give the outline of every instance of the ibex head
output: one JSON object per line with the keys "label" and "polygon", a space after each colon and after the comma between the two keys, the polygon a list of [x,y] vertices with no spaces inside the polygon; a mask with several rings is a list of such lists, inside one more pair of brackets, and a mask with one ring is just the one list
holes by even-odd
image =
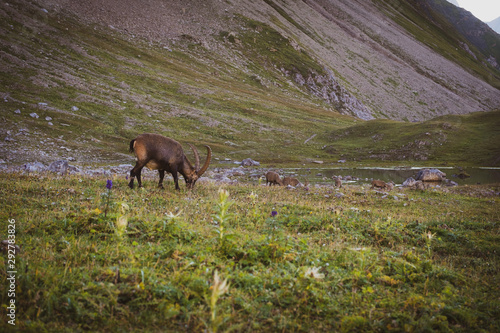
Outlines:
{"label": "ibex head", "polygon": [[190,165],[189,171],[186,172],[185,179],[188,190],[189,189],[193,188],[196,182],[203,174],[207,169],[209,165],[211,158],[211,153],[212,155],[211,148],[207,145],[204,146],[207,148],[207,156],[206,160],[204,164],[200,170],[200,159],[198,151],[192,144],[188,144],[193,151],[195,158],[195,164],[194,168],[187,159],[187,161]]}

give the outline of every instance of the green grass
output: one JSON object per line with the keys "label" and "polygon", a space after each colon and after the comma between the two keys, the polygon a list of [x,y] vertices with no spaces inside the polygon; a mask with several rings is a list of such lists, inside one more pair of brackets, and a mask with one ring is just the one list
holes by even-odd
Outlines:
{"label": "green grass", "polygon": [[[9,326],[3,310],[0,317],[0,326],[3,331],[162,331],[370,331],[427,331],[460,332],[479,331],[494,332],[500,330],[499,277],[499,200],[487,187],[460,187],[448,190],[418,192],[397,190],[384,197],[362,186],[346,186],[343,198],[335,198],[336,190],[330,187],[291,190],[253,185],[223,186],[228,193],[220,192],[217,185],[201,183],[190,193],[183,186],[178,194],[169,180],[166,190],[156,190],[156,179],[146,179],[143,190],[129,190],[125,179],[114,176],[111,192],[105,188],[106,178],[75,176],[65,177],[0,174],[1,195],[4,200],[0,214],[0,230],[6,239],[8,219],[16,219],[16,242],[23,250],[16,257],[16,327]],[[7,304],[7,276],[2,272],[0,279],[2,304]],[[220,279],[217,285],[214,280],[216,270]],[[221,283],[227,278],[227,291]]]}
{"label": "green grass", "polygon": [[346,128],[339,129],[332,132],[329,137],[331,143],[325,150],[336,156],[342,154],[349,160],[355,159],[368,164],[385,163],[416,163],[432,165],[463,165],[496,166],[500,165],[500,149],[496,143],[500,140],[500,111],[471,113],[467,115],[452,115],[444,116],[420,123],[409,123],[385,120],[376,120],[365,122]]}

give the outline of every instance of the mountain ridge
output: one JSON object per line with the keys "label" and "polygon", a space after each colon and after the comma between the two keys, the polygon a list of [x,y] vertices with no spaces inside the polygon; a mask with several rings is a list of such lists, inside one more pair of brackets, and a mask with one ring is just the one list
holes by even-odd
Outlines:
{"label": "mountain ridge", "polygon": [[497,18],[487,23],[491,28],[499,34],[500,34],[500,17]]}

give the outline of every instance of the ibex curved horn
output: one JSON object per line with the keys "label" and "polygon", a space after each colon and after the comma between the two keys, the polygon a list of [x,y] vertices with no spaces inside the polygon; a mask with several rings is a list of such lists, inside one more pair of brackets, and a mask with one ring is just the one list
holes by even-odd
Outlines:
{"label": "ibex curved horn", "polygon": [[200,160],[198,151],[195,146],[189,143],[188,144],[191,148],[193,151],[195,158],[195,169],[197,173],[200,167]]}
{"label": "ibex curved horn", "polygon": [[207,157],[205,163],[201,169],[197,171],[198,177],[201,177],[206,170],[207,170],[210,163],[211,158],[212,154],[212,152],[211,148],[207,145],[204,146],[207,148]]}

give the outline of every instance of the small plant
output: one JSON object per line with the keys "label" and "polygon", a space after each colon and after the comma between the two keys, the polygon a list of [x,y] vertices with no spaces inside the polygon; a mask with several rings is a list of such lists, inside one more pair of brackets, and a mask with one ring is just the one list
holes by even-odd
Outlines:
{"label": "small plant", "polygon": [[270,216],[271,217],[266,220],[269,234],[274,235],[275,232],[278,228],[278,223],[275,218],[278,214],[278,212],[277,211],[273,209],[271,212]]}
{"label": "small plant", "polygon": [[311,278],[319,280],[324,279],[325,275],[323,273],[319,273],[320,267],[308,267],[304,275],[304,277],[309,278]]}
{"label": "small plant", "polygon": [[210,288],[212,291],[209,302],[210,309],[211,313],[210,330],[212,332],[216,332],[219,325],[219,321],[217,317],[217,302],[220,297],[225,293],[229,292],[230,283],[229,285],[227,281],[227,277],[223,282],[219,276],[217,270],[215,270],[214,275],[214,283]]}
{"label": "small plant", "polygon": [[109,206],[110,199],[112,186],[113,186],[112,180],[108,179],[106,184],[107,192],[106,199],[106,203],[104,212],[104,216],[107,217],[107,214]]}
{"label": "small plant", "polygon": [[167,227],[167,225],[170,225],[175,224],[176,221],[182,212],[182,210],[181,210],[176,214],[175,214],[169,211],[170,212],[165,213],[166,215],[166,219],[163,223],[163,231],[165,231]]}
{"label": "small plant", "polygon": [[227,234],[225,230],[228,222],[232,215],[228,211],[233,203],[232,201],[228,200],[229,196],[229,191],[224,189],[220,188],[218,192],[219,196],[219,201],[216,208],[217,213],[213,215],[214,221],[216,225],[215,231],[218,235],[219,243],[222,247],[226,242],[234,237],[234,234]]}
{"label": "small plant", "polygon": [[[257,214],[256,209],[256,201],[258,198],[258,194],[256,194],[253,190],[249,196],[249,197],[252,201],[252,217],[255,218],[256,218]],[[259,180],[260,182],[260,177]]]}
{"label": "small plant", "polygon": [[120,213],[117,218],[116,223],[116,230],[117,234],[121,237],[125,232],[127,228],[128,224],[128,219],[126,215],[125,215],[129,209],[129,206],[125,203],[122,202],[120,206]]}
{"label": "small plant", "polygon": [[432,234],[429,230],[426,235],[424,232],[423,237],[425,239],[426,243],[427,250],[429,258],[431,257],[431,246],[432,240],[435,236],[435,234]]}

